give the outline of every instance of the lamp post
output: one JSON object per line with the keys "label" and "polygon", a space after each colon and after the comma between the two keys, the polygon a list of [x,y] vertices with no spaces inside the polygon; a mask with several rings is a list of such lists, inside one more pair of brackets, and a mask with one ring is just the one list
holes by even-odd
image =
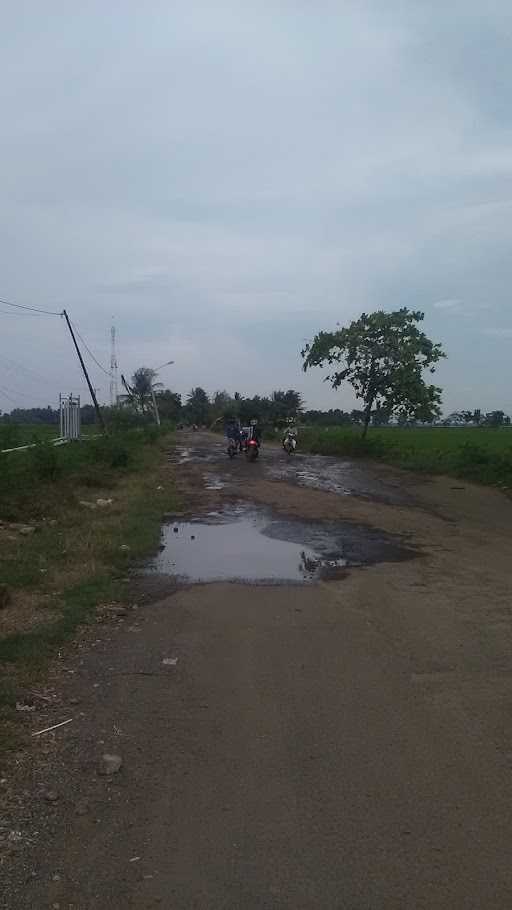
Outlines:
{"label": "lamp post", "polygon": [[[154,410],[155,418],[157,426],[161,425],[160,417],[159,413],[155,394],[152,382],[151,385],[151,393],[153,406]],[[173,359],[161,365],[153,371],[155,374],[161,369],[166,366],[174,364]]]}

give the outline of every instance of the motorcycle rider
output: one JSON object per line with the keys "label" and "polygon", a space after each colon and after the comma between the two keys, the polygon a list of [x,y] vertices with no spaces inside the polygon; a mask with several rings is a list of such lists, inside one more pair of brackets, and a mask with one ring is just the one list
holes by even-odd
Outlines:
{"label": "motorcycle rider", "polygon": [[238,424],[236,420],[231,418],[225,423],[225,434],[228,439],[234,439],[238,443],[239,438],[240,434],[240,430]]}
{"label": "motorcycle rider", "polygon": [[283,448],[287,449],[288,445],[289,447],[294,450],[297,444],[297,432],[296,428],[292,427],[288,427],[285,432],[282,441]]}
{"label": "motorcycle rider", "polygon": [[260,447],[261,445],[261,431],[259,426],[257,420],[251,421],[251,425],[250,438],[255,440]]}

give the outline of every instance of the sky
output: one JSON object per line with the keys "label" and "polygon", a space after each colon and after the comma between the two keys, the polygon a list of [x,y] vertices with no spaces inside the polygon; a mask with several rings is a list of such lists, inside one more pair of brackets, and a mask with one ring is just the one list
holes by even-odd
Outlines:
{"label": "sky", "polygon": [[[165,385],[185,395],[193,386],[263,395],[276,388],[298,388],[310,407],[354,407],[350,389],[330,390],[320,370],[301,372],[300,348],[320,330],[330,330],[368,311],[406,306],[425,312],[424,330],[449,354],[436,373],[446,413],[457,408],[512,409],[512,311],[509,300],[512,277],[512,5],[509,0],[418,0],[276,0],[105,2],[20,1],[3,7],[0,37],[0,199],[0,299],[58,311],[65,306],[91,352],[108,371],[112,320],[117,328],[119,369],[128,376],[140,365],[154,367],[174,359],[159,375]],[[62,318],[17,310],[0,303],[0,410],[57,403],[59,392],[88,394]],[[109,377],[85,354],[101,402],[109,400]]]}

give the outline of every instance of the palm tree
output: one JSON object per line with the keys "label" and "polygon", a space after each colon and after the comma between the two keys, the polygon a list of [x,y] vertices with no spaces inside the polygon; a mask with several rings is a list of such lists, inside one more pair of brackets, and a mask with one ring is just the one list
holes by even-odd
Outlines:
{"label": "palm tree", "polygon": [[154,381],[157,375],[156,370],[146,367],[139,367],[133,374],[131,378],[131,385],[129,389],[133,405],[138,410],[143,414],[152,407],[152,391],[162,387],[162,383]]}

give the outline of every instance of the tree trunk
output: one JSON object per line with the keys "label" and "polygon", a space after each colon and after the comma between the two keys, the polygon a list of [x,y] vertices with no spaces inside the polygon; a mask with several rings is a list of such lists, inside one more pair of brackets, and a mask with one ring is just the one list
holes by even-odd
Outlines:
{"label": "tree trunk", "polygon": [[364,422],[362,434],[362,439],[366,438],[369,424],[371,415],[371,411],[373,404],[373,398],[368,403],[365,409],[364,414]]}
{"label": "tree trunk", "polygon": [[375,380],[375,358],[372,357],[369,374],[369,380],[367,390],[367,402],[364,414],[364,423],[362,435],[362,439],[366,438],[371,414],[371,410],[376,397]]}

